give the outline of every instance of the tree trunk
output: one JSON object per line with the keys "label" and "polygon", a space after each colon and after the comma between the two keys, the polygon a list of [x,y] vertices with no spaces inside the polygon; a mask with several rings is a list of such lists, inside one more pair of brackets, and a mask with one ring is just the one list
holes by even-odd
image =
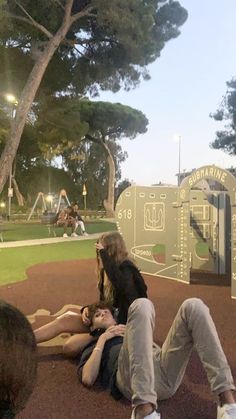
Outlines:
{"label": "tree trunk", "polygon": [[115,171],[115,166],[112,154],[108,146],[105,142],[101,142],[102,146],[105,148],[107,156],[108,170],[108,190],[107,199],[105,199],[103,203],[106,211],[106,215],[109,217],[114,217],[115,213],[114,212],[114,199]]}
{"label": "tree trunk", "polygon": [[17,200],[19,206],[22,207],[24,206],[25,200],[19,189],[18,185],[14,177],[12,178],[12,182],[15,193]]}
{"label": "tree trunk", "polygon": [[24,198],[19,189],[16,179],[15,180],[16,173],[17,159],[15,158],[13,162],[12,179],[12,185],[14,189],[16,195],[17,201],[19,206],[24,206],[25,199]]}
{"label": "tree trunk", "polygon": [[[49,63],[52,57],[60,44],[65,37],[72,23],[71,17],[67,9],[67,16],[65,15],[62,25],[55,35],[49,40],[47,45],[35,63],[23,90],[17,107],[15,117],[12,121],[10,135],[0,159],[0,193],[1,193],[9,175],[20,141],[21,137],[26,121],[28,113],[31,107],[37,91]],[[68,1],[72,6],[73,1]]]}

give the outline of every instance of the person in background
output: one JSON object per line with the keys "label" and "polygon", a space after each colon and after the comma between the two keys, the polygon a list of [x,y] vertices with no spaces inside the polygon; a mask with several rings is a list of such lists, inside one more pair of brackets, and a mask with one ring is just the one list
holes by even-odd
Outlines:
{"label": "person in background", "polygon": [[[100,301],[104,301],[113,306],[119,323],[125,324],[127,320],[128,310],[129,306],[136,298],[147,297],[147,287],[141,274],[136,266],[129,257],[123,237],[117,232],[112,232],[101,235],[96,244],[98,283],[99,295]],[[66,355],[74,357],[82,350],[87,343],[91,342],[93,338],[89,333],[90,320],[88,316],[89,306],[84,306],[79,313],[70,311],[58,317],[49,323],[35,330],[35,334],[37,343],[43,342],[51,339],[62,333],[70,333],[74,334],[65,343],[63,347],[63,351]]]}
{"label": "person in background", "polygon": [[80,214],[79,213],[79,207],[77,203],[73,203],[72,206],[72,214],[70,214],[74,217],[75,221],[75,235],[77,230],[78,226],[80,226],[82,235],[86,236],[89,234],[85,231],[85,227],[84,222]]}
{"label": "person in background", "polygon": [[33,390],[36,378],[37,368],[37,348],[35,338],[31,326],[25,316],[16,308],[0,299],[0,419],[7,419],[14,418],[16,414],[24,408],[27,401]]}
{"label": "person in background", "polygon": [[207,306],[199,298],[191,298],[183,302],[173,322],[162,348],[153,342],[153,332],[155,324],[155,310],[151,301],[143,298],[138,298],[129,306],[127,325],[118,324],[109,305],[99,303],[90,307],[91,333],[97,338],[85,348],[81,356],[78,369],[79,377],[83,384],[91,387],[98,378],[104,388],[110,388],[111,394],[117,399],[123,396],[132,401],[133,409],[131,419],[161,419],[161,414],[157,412],[157,401],[167,399],[174,395],[181,383],[193,349],[197,351],[202,364],[206,372],[211,389],[218,401],[217,414],[217,419],[236,419],[235,387],[230,369],[221,345],[215,326]]}
{"label": "person in background", "polygon": [[75,231],[76,229],[76,220],[73,215],[73,210],[71,206],[68,206],[68,207],[59,212],[58,217],[56,223],[57,226],[62,226],[64,230],[63,237],[68,237],[68,227],[70,227],[72,228],[72,232],[71,236],[73,237],[77,237],[77,235]]}

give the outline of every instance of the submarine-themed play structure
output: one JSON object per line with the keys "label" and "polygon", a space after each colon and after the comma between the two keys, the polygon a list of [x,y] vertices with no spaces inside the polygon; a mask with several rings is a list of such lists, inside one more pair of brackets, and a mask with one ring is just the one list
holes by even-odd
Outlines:
{"label": "submarine-themed play structure", "polygon": [[142,272],[187,283],[191,282],[191,272],[214,273],[220,278],[231,277],[231,297],[236,299],[236,178],[228,171],[215,166],[205,166],[196,170],[183,180],[179,187],[171,186],[131,186],[124,190],[118,199],[116,206],[116,217],[118,228],[125,240],[129,252],[136,261]]}

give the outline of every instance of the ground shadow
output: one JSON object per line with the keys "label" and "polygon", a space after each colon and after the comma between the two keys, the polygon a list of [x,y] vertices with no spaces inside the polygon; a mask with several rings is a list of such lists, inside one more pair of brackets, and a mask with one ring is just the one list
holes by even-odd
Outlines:
{"label": "ground shadow", "polygon": [[231,278],[229,274],[221,275],[216,274],[198,270],[199,271],[191,271],[190,274],[190,281],[192,284],[207,285],[214,285],[226,287],[230,287],[231,285]]}

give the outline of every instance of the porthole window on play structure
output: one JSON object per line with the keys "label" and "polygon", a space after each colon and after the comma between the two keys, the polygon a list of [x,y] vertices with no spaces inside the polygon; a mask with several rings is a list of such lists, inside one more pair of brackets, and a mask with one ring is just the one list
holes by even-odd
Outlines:
{"label": "porthole window on play structure", "polygon": [[163,244],[156,244],[152,249],[152,254],[155,261],[160,264],[165,264],[166,262],[166,246]]}

